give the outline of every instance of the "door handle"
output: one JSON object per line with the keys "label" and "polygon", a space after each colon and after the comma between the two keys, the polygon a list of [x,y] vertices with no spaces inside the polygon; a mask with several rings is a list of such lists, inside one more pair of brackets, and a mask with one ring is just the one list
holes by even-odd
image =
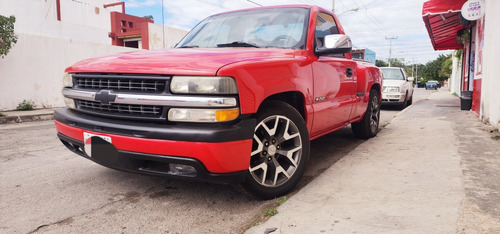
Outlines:
{"label": "door handle", "polygon": [[346,68],[346,76],[348,77],[352,77],[353,73],[352,68]]}

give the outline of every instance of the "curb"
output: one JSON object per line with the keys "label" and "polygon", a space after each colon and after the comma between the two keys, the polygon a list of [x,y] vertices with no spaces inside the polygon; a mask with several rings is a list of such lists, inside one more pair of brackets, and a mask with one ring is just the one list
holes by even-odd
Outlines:
{"label": "curb", "polygon": [[10,124],[14,123],[31,122],[38,121],[53,120],[54,118],[53,113],[49,113],[51,114],[42,114],[28,115],[24,115],[10,116],[0,117],[0,124]]}

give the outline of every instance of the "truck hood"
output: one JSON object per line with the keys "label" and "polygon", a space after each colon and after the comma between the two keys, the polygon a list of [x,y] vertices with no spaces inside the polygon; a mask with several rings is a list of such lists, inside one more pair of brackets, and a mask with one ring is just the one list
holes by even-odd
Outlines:
{"label": "truck hood", "polygon": [[242,61],[266,59],[287,58],[294,58],[294,51],[290,49],[260,48],[183,48],[181,49],[176,49],[149,51],[142,51],[118,54],[84,60],[66,69],[68,73],[85,72],[92,73],[96,72],[101,73],[121,73],[160,74],[173,75],[177,74],[188,75],[216,75],[218,69],[225,65]]}
{"label": "truck hood", "polygon": [[407,81],[403,80],[383,80],[383,86],[389,87],[390,86],[395,87],[399,87],[405,83]]}

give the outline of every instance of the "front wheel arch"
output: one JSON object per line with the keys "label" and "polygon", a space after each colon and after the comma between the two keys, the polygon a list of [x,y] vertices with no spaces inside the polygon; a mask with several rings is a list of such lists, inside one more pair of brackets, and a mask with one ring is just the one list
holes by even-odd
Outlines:
{"label": "front wheel arch", "polygon": [[302,176],[305,170],[309,156],[310,145],[309,134],[304,119],[294,107],[282,101],[268,101],[260,108],[257,114],[257,124],[255,128],[248,174],[246,181],[240,186],[247,192],[261,199],[269,199],[277,197],[287,193],[292,190]]}

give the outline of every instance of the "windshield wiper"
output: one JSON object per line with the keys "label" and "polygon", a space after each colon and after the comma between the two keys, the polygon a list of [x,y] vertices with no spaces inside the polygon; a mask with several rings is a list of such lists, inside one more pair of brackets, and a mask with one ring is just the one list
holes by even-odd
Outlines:
{"label": "windshield wiper", "polygon": [[247,43],[248,42],[237,41],[233,41],[235,42],[221,44],[217,44],[217,47],[250,47],[261,48],[255,44]]}
{"label": "windshield wiper", "polygon": [[200,46],[196,45],[188,45],[179,47],[177,48],[197,48]]}

